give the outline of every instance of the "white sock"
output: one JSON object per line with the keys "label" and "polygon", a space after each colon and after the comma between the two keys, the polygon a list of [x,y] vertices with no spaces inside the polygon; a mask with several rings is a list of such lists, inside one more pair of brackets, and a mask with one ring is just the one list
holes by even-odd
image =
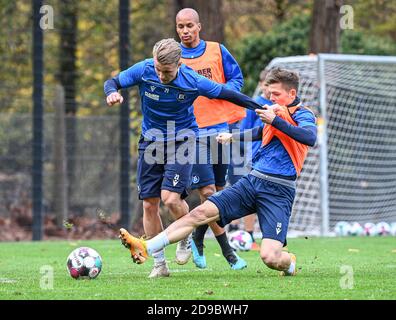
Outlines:
{"label": "white sock", "polygon": [[165,256],[164,249],[161,249],[161,250],[154,252],[153,252],[152,256],[154,260],[154,263],[155,265],[159,264],[163,264],[161,263],[165,262]]}
{"label": "white sock", "polygon": [[146,242],[147,246],[147,251],[150,256],[153,256],[153,254],[162,249],[169,244],[169,240],[165,232],[166,231],[163,231],[153,238],[149,240]]}
{"label": "white sock", "polygon": [[288,274],[292,274],[294,272],[295,268],[295,263],[292,261],[287,271]]}

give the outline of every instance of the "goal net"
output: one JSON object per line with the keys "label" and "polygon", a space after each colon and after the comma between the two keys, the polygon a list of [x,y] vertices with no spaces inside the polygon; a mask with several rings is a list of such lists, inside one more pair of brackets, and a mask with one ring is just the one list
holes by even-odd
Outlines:
{"label": "goal net", "polygon": [[309,152],[297,184],[297,193],[289,228],[291,234],[327,234],[332,231],[338,221],[358,222],[362,224],[369,222],[376,223],[382,221],[390,223],[396,220],[396,57],[321,54],[317,56],[301,56],[274,59],[266,69],[278,66],[298,71],[300,78],[300,96],[304,104],[315,112],[319,121],[317,144]]}

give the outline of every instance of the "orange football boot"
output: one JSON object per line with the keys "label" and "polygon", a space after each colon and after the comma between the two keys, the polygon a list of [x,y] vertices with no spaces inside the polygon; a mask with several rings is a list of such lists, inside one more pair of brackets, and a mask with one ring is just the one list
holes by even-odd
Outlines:
{"label": "orange football boot", "polygon": [[123,228],[122,227],[119,231],[120,234],[119,237],[123,245],[130,250],[131,256],[131,257],[135,263],[140,264],[144,263],[147,260],[148,256],[146,241],[142,239],[137,238],[131,235],[128,231]]}

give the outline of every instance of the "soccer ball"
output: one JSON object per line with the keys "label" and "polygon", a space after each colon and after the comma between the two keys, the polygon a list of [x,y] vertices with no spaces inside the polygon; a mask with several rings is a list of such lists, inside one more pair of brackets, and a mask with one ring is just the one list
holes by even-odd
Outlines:
{"label": "soccer ball", "polygon": [[391,229],[390,225],[386,222],[379,222],[376,226],[376,230],[378,235],[383,236],[385,236],[390,235],[391,231]]}
{"label": "soccer ball", "polygon": [[348,222],[342,221],[340,221],[336,223],[334,230],[336,235],[339,236],[347,236],[349,233],[351,226]]}
{"label": "soccer ball", "polygon": [[98,252],[91,248],[87,247],[81,247],[76,249],[71,252],[67,259],[67,268],[69,273],[72,278],[77,279],[93,279],[97,277],[101,271],[102,267],[102,261],[101,257]]}
{"label": "soccer ball", "polygon": [[364,224],[363,230],[363,234],[367,236],[373,236],[377,235],[377,231],[376,226],[374,223],[368,222]]}
{"label": "soccer ball", "polygon": [[363,233],[363,228],[358,222],[354,222],[350,225],[349,234],[349,235],[354,236],[361,236]]}
{"label": "soccer ball", "polygon": [[245,251],[249,251],[251,249],[253,242],[251,235],[247,232],[242,230],[238,230],[231,233],[230,232],[229,239],[229,243],[231,247],[235,250]]}

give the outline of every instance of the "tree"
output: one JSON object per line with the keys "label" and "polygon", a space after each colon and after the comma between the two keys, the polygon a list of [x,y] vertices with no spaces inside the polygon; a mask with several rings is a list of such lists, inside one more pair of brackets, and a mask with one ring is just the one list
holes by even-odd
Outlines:
{"label": "tree", "polygon": [[340,8],[343,2],[342,0],[315,0],[312,15],[312,20],[309,44],[310,53],[337,53],[339,49],[340,27],[339,23],[340,17]]}
{"label": "tree", "polygon": [[68,193],[71,198],[72,195],[72,182],[74,178],[75,158],[77,147],[77,133],[76,116],[77,112],[76,93],[77,70],[76,63],[77,37],[77,23],[78,1],[74,0],[68,1],[60,1],[60,47],[58,59],[59,63],[59,71],[57,76],[64,90],[66,121],[66,131],[67,165],[69,185]]}
{"label": "tree", "polygon": [[224,18],[222,8],[223,10],[223,0],[214,0],[210,1],[202,0],[174,0],[174,17],[178,11],[184,8],[193,8],[198,12],[200,17],[200,21],[202,25],[202,30],[200,34],[201,38],[210,41],[214,41],[222,43],[224,42]]}

